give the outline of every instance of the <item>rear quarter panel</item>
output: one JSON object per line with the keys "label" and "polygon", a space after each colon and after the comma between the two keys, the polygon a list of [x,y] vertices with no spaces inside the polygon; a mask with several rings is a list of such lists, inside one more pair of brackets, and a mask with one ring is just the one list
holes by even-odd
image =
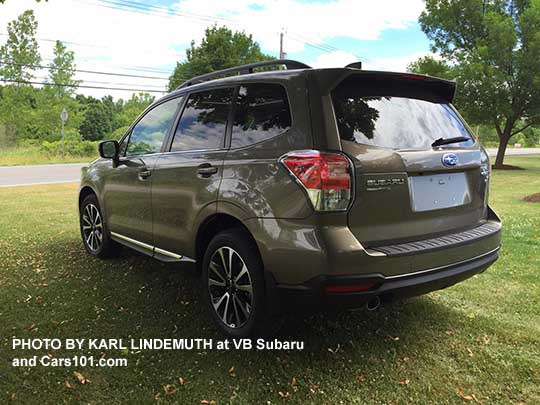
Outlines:
{"label": "rear quarter panel", "polygon": [[226,212],[231,210],[230,206],[235,206],[234,211],[241,214],[241,220],[252,218],[305,218],[310,215],[312,211],[304,192],[279,162],[279,158],[284,154],[293,150],[310,149],[313,145],[306,79],[304,75],[290,76],[287,80],[264,80],[268,83],[277,83],[284,86],[288,95],[292,119],[292,127],[281,134],[261,142],[249,146],[228,151],[224,162],[222,180],[219,192],[218,205],[218,212]]}

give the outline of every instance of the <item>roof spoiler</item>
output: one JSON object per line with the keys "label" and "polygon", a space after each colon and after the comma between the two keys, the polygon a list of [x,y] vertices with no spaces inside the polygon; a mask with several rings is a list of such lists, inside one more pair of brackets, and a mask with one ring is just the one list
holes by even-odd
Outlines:
{"label": "roof spoiler", "polygon": [[360,70],[357,68],[338,68],[336,69],[323,69],[315,72],[320,90],[322,95],[328,95],[339,85],[343,82],[347,82],[347,87],[358,84],[362,89],[362,91],[383,92],[387,95],[399,96],[399,94],[404,92],[408,94],[416,95],[420,98],[439,103],[451,103],[454,99],[456,92],[456,82],[440,78],[409,73],[404,73]]}

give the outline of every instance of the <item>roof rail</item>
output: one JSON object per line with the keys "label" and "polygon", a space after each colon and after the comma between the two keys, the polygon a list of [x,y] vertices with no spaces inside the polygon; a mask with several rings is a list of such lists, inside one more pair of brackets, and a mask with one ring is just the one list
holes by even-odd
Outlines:
{"label": "roof rail", "polygon": [[186,81],[180,85],[176,90],[198,83],[212,79],[229,74],[236,73],[241,74],[239,75],[252,73],[255,68],[267,66],[277,66],[282,65],[286,66],[287,70],[294,69],[302,69],[311,68],[311,67],[301,62],[287,59],[279,59],[275,60],[271,60],[253,63],[230,68],[225,69],[193,77],[193,78]]}

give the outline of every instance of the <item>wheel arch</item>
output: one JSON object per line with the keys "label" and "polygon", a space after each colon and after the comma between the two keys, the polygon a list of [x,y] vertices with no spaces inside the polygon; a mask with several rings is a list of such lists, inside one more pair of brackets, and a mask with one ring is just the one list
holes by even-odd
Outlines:
{"label": "wheel arch", "polygon": [[93,188],[87,185],[85,186],[83,186],[79,192],[79,196],[78,203],[79,208],[80,208],[82,203],[86,197],[92,194],[96,195],[97,198],[97,194]]}
{"label": "wheel arch", "polygon": [[232,215],[224,213],[215,213],[204,220],[199,227],[197,233],[195,241],[195,250],[197,269],[200,272],[202,264],[202,259],[208,245],[214,236],[221,232],[231,229],[240,229],[249,237],[257,248],[257,253],[261,259],[261,257],[256,240],[251,232],[241,220]]}

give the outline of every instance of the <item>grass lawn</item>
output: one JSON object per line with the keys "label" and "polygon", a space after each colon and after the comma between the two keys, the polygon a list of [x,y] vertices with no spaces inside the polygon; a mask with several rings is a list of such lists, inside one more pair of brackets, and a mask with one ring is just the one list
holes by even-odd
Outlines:
{"label": "grass lawn", "polygon": [[[451,288],[404,302],[387,305],[375,312],[358,311],[298,318],[286,325],[279,338],[305,341],[304,351],[174,351],[110,352],[20,351],[11,349],[11,338],[210,338],[219,339],[198,297],[199,283],[191,268],[164,264],[125,250],[119,258],[105,262],[89,258],[83,250],[77,229],[76,184],[4,188],[0,192],[0,402],[11,399],[24,403],[65,403],[79,401],[87,403],[150,402],[154,401],[201,404],[202,399],[220,404],[313,403],[335,404],[364,403],[499,403],[540,404],[540,204],[522,202],[523,196],[540,192],[540,157],[508,158],[506,163],[527,168],[522,171],[494,172],[490,202],[505,222],[502,258],[485,273]],[[56,367],[12,368],[12,357],[49,354],[58,358],[75,354],[128,358],[128,368]],[[74,376],[75,370],[91,381],[81,385]]]}
{"label": "grass lawn", "polygon": [[9,148],[0,150],[0,166],[32,165],[43,164],[74,163],[88,162],[93,160],[98,157],[97,149],[93,155],[85,156],[75,156],[67,155],[63,158],[61,154],[55,155],[47,155],[37,147],[21,147],[17,148]]}

